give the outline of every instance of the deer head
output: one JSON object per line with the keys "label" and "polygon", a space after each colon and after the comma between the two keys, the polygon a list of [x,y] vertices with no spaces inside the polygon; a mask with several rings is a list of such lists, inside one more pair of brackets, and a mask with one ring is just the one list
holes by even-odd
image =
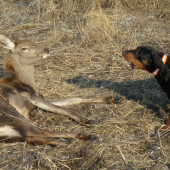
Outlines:
{"label": "deer head", "polygon": [[49,55],[49,49],[42,46],[40,46],[35,43],[28,40],[24,40],[19,34],[13,33],[15,34],[11,34],[10,38],[2,34],[0,34],[0,43],[7,48],[10,49],[10,53],[8,57],[7,55],[7,59],[5,65],[5,70],[11,74],[16,79],[33,87],[33,89],[35,85],[34,78],[34,69],[33,64],[39,60],[43,58],[47,58]]}

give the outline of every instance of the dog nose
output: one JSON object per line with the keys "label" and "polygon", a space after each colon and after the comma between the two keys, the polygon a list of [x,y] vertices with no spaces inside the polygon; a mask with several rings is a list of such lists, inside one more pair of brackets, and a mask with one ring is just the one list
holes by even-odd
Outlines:
{"label": "dog nose", "polygon": [[122,51],[122,53],[124,56],[127,52],[126,51]]}
{"label": "dog nose", "polygon": [[50,49],[46,48],[42,51],[45,53],[49,54],[49,50]]}

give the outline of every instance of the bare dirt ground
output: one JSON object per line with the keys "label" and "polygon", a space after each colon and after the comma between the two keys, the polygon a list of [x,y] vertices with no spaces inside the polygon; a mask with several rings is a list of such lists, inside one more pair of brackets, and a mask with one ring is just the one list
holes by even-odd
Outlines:
{"label": "bare dirt ground", "polygon": [[[50,48],[50,56],[49,58],[39,62],[35,65],[36,87],[39,92],[43,94],[47,101],[52,101],[66,99],[72,97],[94,98],[111,96],[117,99],[116,104],[82,104],[78,106],[67,107],[70,111],[97,122],[92,126],[83,126],[72,120],[67,117],[37,109],[37,114],[31,117],[32,122],[40,127],[50,130],[63,131],[78,131],[98,136],[95,140],[84,141],[76,140],[70,140],[70,144],[66,147],[56,146],[37,146],[25,143],[18,143],[8,144],[0,143],[0,169],[4,170],[23,169],[34,169],[43,170],[47,169],[72,170],[129,170],[133,169],[148,170],[168,170],[170,166],[170,139],[169,134],[163,138],[154,137],[155,127],[159,127],[169,116],[169,108],[167,107],[170,102],[155,80],[153,75],[140,70],[127,70],[126,66],[127,62],[122,58],[122,50],[133,49],[140,45],[148,45],[153,47],[168,54],[170,53],[170,11],[169,13],[170,4],[169,0],[162,1],[160,0],[142,1],[138,0],[123,0],[119,1],[105,0],[74,1],[68,0],[8,0],[10,1],[0,0],[0,31],[7,33],[19,31],[24,37],[41,44],[44,44]],[[9,51],[0,46],[1,68],[4,60],[5,53]],[[5,76],[2,69],[1,69],[1,77]]]}

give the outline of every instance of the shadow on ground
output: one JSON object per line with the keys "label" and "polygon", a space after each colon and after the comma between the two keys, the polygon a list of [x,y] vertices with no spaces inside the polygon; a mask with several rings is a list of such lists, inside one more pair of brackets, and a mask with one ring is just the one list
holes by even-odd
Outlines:
{"label": "shadow on ground", "polygon": [[154,78],[145,79],[145,80],[128,81],[118,82],[102,80],[96,80],[90,79],[87,77],[76,77],[72,79],[69,79],[66,81],[70,84],[75,84],[79,85],[80,88],[91,88],[95,87],[101,89],[112,90],[117,94],[121,96],[124,96],[127,100],[131,100],[145,106],[147,109],[151,109],[155,112],[155,116],[162,118],[162,116],[160,112],[160,108],[164,110],[166,113],[170,112],[170,108],[167,106],[170,102],[168,98],[159,86],[157,82]]}

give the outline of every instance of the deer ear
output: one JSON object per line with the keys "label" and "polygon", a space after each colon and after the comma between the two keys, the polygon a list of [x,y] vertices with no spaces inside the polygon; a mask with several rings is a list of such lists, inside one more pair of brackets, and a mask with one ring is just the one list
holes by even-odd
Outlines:
{"label": "deer ear", "polygon": [[14,42],[12,42],[9,38],[2,34],[0,34],[0,43],[7,48],[11,50],[13,50],[15,46]]}
{"label": "deer ear", "polygon": [[16,41],[23,40],[25,40],[21,37],[23,36],[21,36],[17,33],[12,33],[11,36],[12,40]]}

